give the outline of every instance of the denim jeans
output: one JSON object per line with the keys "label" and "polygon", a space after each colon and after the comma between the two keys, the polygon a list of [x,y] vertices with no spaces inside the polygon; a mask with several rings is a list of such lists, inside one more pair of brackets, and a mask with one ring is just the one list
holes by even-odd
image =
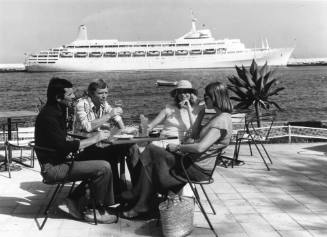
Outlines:
{"label": "denim jeans", "polygon": [[95,197],[97,205],[103,205],[108,206],[114,204],[113,181],[113,177],[110,164],[108,162],[100,160],[88,160],[86,161],[74,161],[74,162],[69,175],[68,173],[71,163],[65,163],[54,165],[48,163],[43,166],[42,174],[45,180],[49,182],[76,181],[82,181],[82,183],[75,188],[70,197],[75,200],[78,200],[81,196],[85,194],[85,188],[86,180],[90,179],[92,187],[95,192]]}

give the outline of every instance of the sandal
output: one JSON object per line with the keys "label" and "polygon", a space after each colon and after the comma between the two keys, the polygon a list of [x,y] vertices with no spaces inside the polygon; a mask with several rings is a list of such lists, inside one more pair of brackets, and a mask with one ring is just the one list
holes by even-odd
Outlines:
{"label": "sandal", "polygon": [[150,211],[140,212],[133,210],[135,209],[131,209],[128,211],[122,212],[122,218],[129,219],[143,219],[150,218],[154,215]]}

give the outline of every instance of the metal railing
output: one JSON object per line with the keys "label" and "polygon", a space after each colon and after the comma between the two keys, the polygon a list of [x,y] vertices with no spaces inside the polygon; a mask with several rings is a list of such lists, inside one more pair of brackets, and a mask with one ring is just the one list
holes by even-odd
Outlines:
{"label": "metal railing", "polygon": [[[296,137],[314,139],[320,139],[327,140],[327,128],[303,127],[305,126],[282,125],[280,126],[272,126],[268,138],[268,140],[273,139],[288,137],[288,142],[291,143],[292,141],[292,137]],[[260,135],[264,136],[267,132],[269,129],[269,127],[259,127],[261,128],[256,128],[256,130],[259,134]],[[238,129],[235,131],[240,130],[244,130],[242,129]]]}

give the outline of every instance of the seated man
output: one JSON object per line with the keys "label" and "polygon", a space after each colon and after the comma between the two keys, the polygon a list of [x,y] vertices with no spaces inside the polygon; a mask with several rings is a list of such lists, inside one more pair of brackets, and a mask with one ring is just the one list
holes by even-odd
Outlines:
{"label": "seated man", "polygon": [[[90,138],[79,141],[79,140],[68,141],[66,138],[67,134],[66,125],[66,109],[72,102],[75,97],[71,83],[65,79],[57,78],[52,78],[49,83],[47,91],[47,101],[37,117],[35,125],[35,145],[52,149],[56,151],[55,153],[49,152],[41,152],[45,154],[38,154],[38,158],[42,166],[41,173],[45,180],[50,182],[71,181],[83,181],[90,179],[94,189],[97,209],[97,216],[99,223],[112,223],[116,221],[117,217],[108,213],[106,207],[114,204],[113,181],[111,166],[106,162],[94,159],[87,161],[74,161],[72,168],[66,158],[69,153],[78,151],[79,149],[83,149],[109,137],[109,132],[100,131]],[[79,219],[83,217],[78,207],[78,202],[85,193],[85,182],[82,182],[63,203],[59,207],[73,216],[73,217]],[[88,221],[93,221],[93,212],[87,209],[84,215],[84,219]]]}
{"label": "seated man", "polygon": [[[112,108],[107,101],[108,93],[108,85],[101,79],[91,82],[88,87],[87,96],[79,99],[76,105],[76,116],[74,126],[74,131],[84,131],[89,132],[96,131],[100,128],[108,123],[115,123],[120,129],[124,129],[124,124],[121,118],[122,110],[120,107]],[[134,183],[137,176],[135,169],[135,165],[138,163],[139,151],[137,144],[128,144],[126,145],[121,145],[109,146],[102,148],[95,145],[85,149],[86,159],[90,157],[95,157],[108,161],[111,165],[113,171],[114,181],[114,188],[116,196],[121,192],[119,184],[119,180],[117,163],[122,158],[127,157],[127,163],[132,179],[132,183]]]}
{"label": "seated man", "polygon": [[76,105],[76,111],[74,125],[74,131],[81,131],[90,132],[98,130],[102,126],[109,122],[117,124],[119,128],[124,129],[124,124],[120,117],[124,111],[119,107],[114,108],[107,102],[108,92],[108,87],[106,83],[101,79],[89,83],[87,92],[87,96],[83,97],[79,99]]}

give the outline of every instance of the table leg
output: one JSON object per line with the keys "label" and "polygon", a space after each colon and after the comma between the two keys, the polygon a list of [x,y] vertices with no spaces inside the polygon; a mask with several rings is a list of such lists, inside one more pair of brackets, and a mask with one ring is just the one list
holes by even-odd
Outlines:
{"label": "table leg", "polygon": [[120,187],[121,191],[123,191],[127,190],[127,182],[125,172],[125,157],[121,157],[120,160]]}
{"label": "table leg", "polygon": [[8,134],[8,140],[10,141],[12,139],[11,128],[11,118],[8,118],[7,120]]}

